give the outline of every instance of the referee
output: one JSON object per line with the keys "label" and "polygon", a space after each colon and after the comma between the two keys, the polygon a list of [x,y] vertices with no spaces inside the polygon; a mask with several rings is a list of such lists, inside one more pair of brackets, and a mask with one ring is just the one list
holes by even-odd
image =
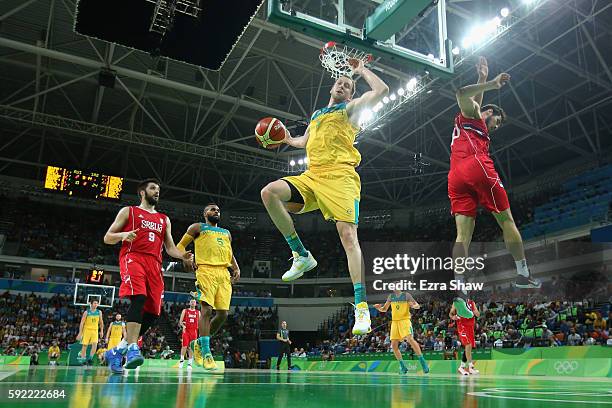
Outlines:
{"label": "referee", "polygon": [[289,331],[287,328],[287,324],[286,320],[281,322],[281,327],[277,333],[277,338],[280,342],[280,354],[277,360],[277,364],[276,367],[278,371],[280,368],[280,364],[284,354],[286,354],[287,358],[288,365],[288,369],[291,369],[291,348],[290,350],[291,341],[289,338]]}

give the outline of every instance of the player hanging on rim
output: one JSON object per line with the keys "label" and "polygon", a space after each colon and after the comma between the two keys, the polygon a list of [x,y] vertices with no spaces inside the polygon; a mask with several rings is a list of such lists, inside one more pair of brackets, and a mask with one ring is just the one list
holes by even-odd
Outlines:
{"label": "player hanging on rim", "polygon": [[355,300],[355,322],[352,334],[361,335],[370,331],[370,319],[363,275],[362,254],[357,235],[361,182],[355,168],[359,165],[361,157],[354,144],[359,129],[358,118],[364,109],[372,108],[389,92],[388,86],[366,67],[361,60],[349,59],[353,72],[363,77],[371,89],[358,98],[352,99],[355,92],[355,80],[341,75],[331,88],[328,106],[316,111],[313,115],[304,136],[292,137],[288,131],[284,143],[297,148],[306,148],[309,169],[301,175],[286,177],[269,184],[262,189],[261,196],[266,209],[275,225],[285,238],[293,254],[293,265],[282,277],[283,281],[293,281],[317,266],[317,262],[298,237],[290,213],[301,214],[319,209],[327,220],[334,221],[347,257],[349,272],[354,286]]}
{"label": "player hanging on rim", "polygon": [[400,365],[400,373],[405,375],[408,371],[399,348],[400,341],[406,339],[418,358],[424,373],[429,373],[429,367],[423,356],[419,343],[414,339],[411,318],[410,308],[416,309],[420,309],[420,306],[410,294],[406,292],[402,292],[398,290],[394,290],[388,297],[383,307],[379,304],[373,305],[377,310],[384,313],[391,307],[392,318],[390,334],[390,338],[393,352]]}
{"label": "player hanging on rim", "polygon": [[[493,80],[487,82],[488,68],[486,59],[481,57],[477,66],[479,79],[477,84],[461,87],[456,93],[457,102],[461,111],[455,118],[451,146],[450,169],[448,176],[448,194],[451,206],[451,212],[455,219],[457,235],[453,250],[453,259],[467,258],[475,224],[475,218],[478,205],[491,212],[502,230],[506,247],[514,258],[518,275],[514,284],[517,288],[541,288],[541,282],[531,277],[526,261],[522,239],[512,215],[507,195],[489,154],[490,134],[498,129],[506,119],[505,111],[493,103],[481,106],[484,92],[499,89],[509,82],[510,75],[502,72]],[[459,316],[471,318],[472,314],[465,306],[465,300],[460,297],[455,302]],[[458,271],[455,279],[462,279]]]}
{"label": "player hanging on rim", "polygon": [[[130,304],[126,318],[127,323],[126,336],[116,347],[106,351],[105,358],[112,372],[119,373],[123,371],[123,367],[133,370],[143,364],[144,360],[137,342],[140,336],[144,335],[148,329],[154,325],[160,314],[164,292],[164,283],[162,269],[162,245],[171,257],[190,261],[194,258],[191,253],[180,250],[175,246],[171,233],[171,223],[167,216],[154,210],[159,201],[160,183],[157,179],[146,179],[137,186],[137,193],[141,201],[139,206],[125,207],[121,209],[104,237],[104,243],[111,245],[122,242],[119,258],[120,272],[122,281],[119,292],[120,297],[130,299]],[[126,353],[126,363],[121,367],[122,358]]]}
{"label": "player hanging on rim", "polygon": [[469,298],[466,303],[466,307],[473,313],[473,318],[468,318],[460,317],[454,304],[449,313],[449,317],[456,322],[458,337],[464,349],[462,355],[462,362],[458,370],[462,375],[479,374],[479,371],[474,368],[474,363],[472,357],[472,350],[476,347],[474,331],[475,327],[475,319],[481,315],[474,301]]}
{"label": "player hanging on rim", "polygon": [[198,324],[200,317],[200,312],[196,308],[197,303],[195,299],[191,299],[189,303],[189,308],[182,310],[179,322],[182,330],[182,336],[181,352],[179,364],[179,368],[183,368],[184,360],[186,352],[189,356],[188,363],[188,369],[192,369],[193,357],[193,353],[189,346],[191,342],[197,340],[198,336]]}
{"label": "player hanging on rim", "polygon": [[[95,355],[99,340],[103,335],[104,331],[104,325],[102,313],[98,308],[98,302],[95,298],[90,301],[90,305],[87,310],[83,312],[77,337],[77,341],[80,341],[82,345],[82,349],[78,356],[78,361],[81,363],[85,363],[88,365],[92,365],[93,357]],[[87,349],[91,344],[91,353],[89,358],[87,358]]]}
{"label": "player hanging on rim", "polygon": [[[216,366],[210,348],[210,337],[216,333],[226,320],[230,306],[232,291],[232,284],[240,279],[240,270],[232,251],[230,232],[226,229],[218,227],[220,219],[220,208],[212,202],[204,208],[204,223],[195,223],[190,226],[178,244],[178,248],[185,249],[193,240],[194,244],[195,261],[189,261],[185,267],[195,270],[196,278],[196,296],[201,305],[201,311],[199,325],[199,338],[191,343],[194,358],[197,364],[202,365],[207,370],[215,370]],[[231,278],[228,270],[228,266],[233,272]],[[211,320],[213,308],[216,316]]]}

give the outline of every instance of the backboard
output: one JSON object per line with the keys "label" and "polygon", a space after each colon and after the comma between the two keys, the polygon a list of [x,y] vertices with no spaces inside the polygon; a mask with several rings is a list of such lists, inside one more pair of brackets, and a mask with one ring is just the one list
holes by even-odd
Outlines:
{"label": "backboard", "polygon": [[450,76],[454,72],[451,44],[447,38],[445,0],[272,0],[268,0],[268,21],[318,39],[324,42],[334,41],[371,54],[376,58],[390,59],[417,69],[425,69],[438,76]]}
{"label": "backboard", "polygon": [[111,308],[113,305],[116,289],[114,286],[98,285],[78,283],[75,286],[73,302],[74,306],[88,306],[90,301],[94,300],[94,299],[98,301],[98,307],[103,308]]}

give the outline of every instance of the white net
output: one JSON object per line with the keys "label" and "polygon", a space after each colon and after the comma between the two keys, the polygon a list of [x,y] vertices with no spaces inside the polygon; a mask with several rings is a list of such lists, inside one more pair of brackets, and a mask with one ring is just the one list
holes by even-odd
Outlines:
{"label": "white net", "polygon": [[346,76],[352,79],[353,73],[353,68],[349,63],[349,59],[356,59],[361,60],[365,63],[371,62],[372,56],[362,51],[350,48],[344,45],[333,42],[329,42],[321,49],[320,58],[323,67],[332,74],[331,75],[335,80],[341,76]]}

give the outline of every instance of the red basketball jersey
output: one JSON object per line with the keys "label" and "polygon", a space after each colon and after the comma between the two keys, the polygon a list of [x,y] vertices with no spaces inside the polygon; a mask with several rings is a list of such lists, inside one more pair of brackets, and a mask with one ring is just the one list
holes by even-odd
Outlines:
{"label": "red basketball jersey", "polygon": [[120,253],[120,260],[128,254],[139,254],[153,256],[160,264],[162,261],[162,251],[166,227],[167,216],[158,212],[152,213],[135,206],[130,206],[128,220],[122,231],[125,232],[138,229],[136,239],[131,242],[123,241]]}
{"label": "red basketball jersey", "polygon": [[458,160],[476,155],[481,156],[489,156],[489,148],[490,140],[488,130],[484,119],[471,119],[464,117],[460,112],[455,118],[451,146],[451,166],[454,159]]}
{"label": "red basketball jersey", "polygon": [[[475,317],[469,318],[459,317],[457,324],[458,328],[460,326],[467,327],[474,326],[475,322]],[[470,299],[468,299],[466,303],[467,308],[471,311],[473,312],[476,310],[476,306],[474,301]]]}
{"label": "red basketball jersey", "polygon": [[184,319],[183,320],[185,324],[185,330],[188,331],[196,331],[198,328],[199,315],[199,311],[197,310],[185,309]]}

